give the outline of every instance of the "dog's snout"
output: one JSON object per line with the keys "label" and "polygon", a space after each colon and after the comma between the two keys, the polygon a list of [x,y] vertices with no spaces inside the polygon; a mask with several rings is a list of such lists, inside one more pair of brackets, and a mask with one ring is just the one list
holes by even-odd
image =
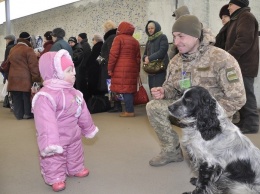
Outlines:
{"label": "dog's snout", "polygon": [[168,110],[171,112],[173,112],[175,108],[174,104],[168,106]]}

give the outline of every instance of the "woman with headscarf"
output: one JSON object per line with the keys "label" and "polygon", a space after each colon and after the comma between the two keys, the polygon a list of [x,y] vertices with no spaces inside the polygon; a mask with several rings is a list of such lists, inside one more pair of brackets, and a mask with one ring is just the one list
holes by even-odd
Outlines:
{"label": "woman with headscarf", "polygon": [[[163,60],[164,66],[165,64],[166,68],[169,62],[168,51],[169,46],[167,36],[162,33],[160,24],[158,22],[150,20],[146,25],[145,30],[145,31],[148,36],[148,41],[147,41],[143,57],[143,64],[147,64],[152,61],[160,59]],[[162,86],[165,80],[166,72],[167,71],[165,71],[155,74],[148,74],[148,78],[149,88],[157,87]]]}

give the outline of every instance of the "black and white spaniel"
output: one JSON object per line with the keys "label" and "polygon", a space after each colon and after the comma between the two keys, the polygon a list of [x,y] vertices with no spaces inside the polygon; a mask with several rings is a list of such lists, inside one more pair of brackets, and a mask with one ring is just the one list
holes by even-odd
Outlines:
{"label": "black and white spaniel", "polygon": [[239,130],[227,117],[224,110],[205,88],[197,86],[186,90],[181,98],[169,106],[168,108],[171,115],[179,119],[185,126],[182,130],[183,134],[182,139],[182,146],[188,155],[189,157],[191,166],[197,177],[191,178],[190,182],[196,186],[195,191],[183,193],[186,194],[260,194],[260,150],[245,136]]}

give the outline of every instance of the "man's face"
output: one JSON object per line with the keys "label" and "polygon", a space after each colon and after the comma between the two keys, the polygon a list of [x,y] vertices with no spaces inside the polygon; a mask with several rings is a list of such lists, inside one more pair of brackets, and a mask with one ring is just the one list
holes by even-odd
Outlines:
{"label": "man's face", "polygon": [[79,43],[83,40],[80,36],[79,37],[78,35],[77,40]]}
{"label": "man's face", "polygon": [[71,41],[68,42],[71,47],[73,47],[75,44],[75,42]]}
{"label": "man's face", "polygon": [[179,32],[173,32],[173,35],[174,43],[178,49],[181,54],[189,53],[193,53],[197,51],[197,49],[199,46],[199,42],[198,38],[196,38],[192,36]]}
{"label": "man's face", "polygon": [[233,12],[234,13],[237,9],[242,8],[240,7],[235,4],[231,3],[229,3],[229,5],[228,9],[231,16]]}

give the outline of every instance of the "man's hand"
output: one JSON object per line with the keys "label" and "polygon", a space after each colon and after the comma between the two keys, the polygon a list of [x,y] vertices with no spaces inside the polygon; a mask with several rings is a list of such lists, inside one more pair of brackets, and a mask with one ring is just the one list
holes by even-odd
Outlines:
{"label": "man's hand", "polygon": [[154,99],[163,99],[164,97],[164,89],[161,87],[155,87],[151,89],[151,94]]}

